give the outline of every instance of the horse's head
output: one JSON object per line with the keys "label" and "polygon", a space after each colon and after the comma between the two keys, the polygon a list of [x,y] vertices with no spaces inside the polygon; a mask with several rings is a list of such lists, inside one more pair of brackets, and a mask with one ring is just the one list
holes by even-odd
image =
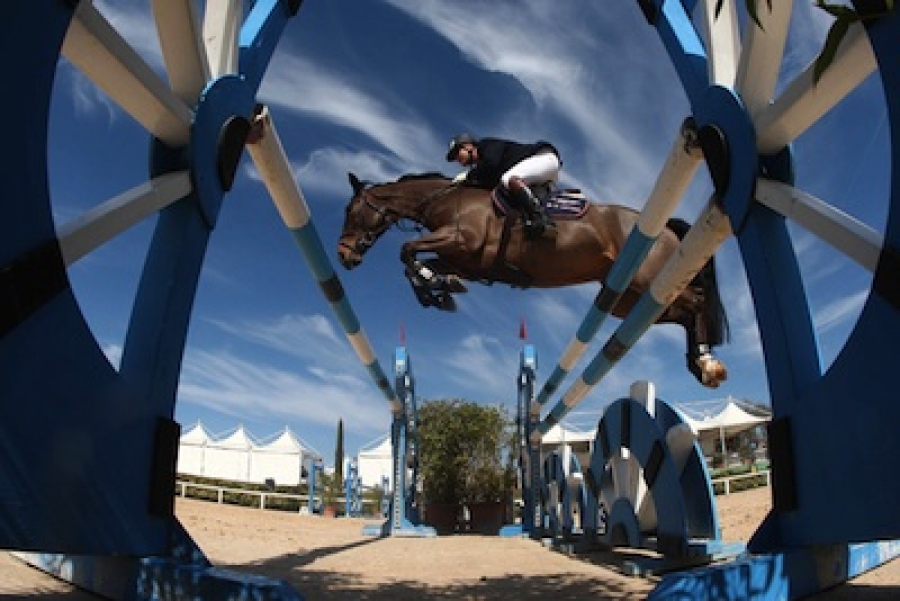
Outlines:
{"label": "horse's head", "polygon": [[347,269],[351,269],[362,263],[362,257],[381,235],[395,223],[398,217],[395,213],[386,210],[378,200],[369,191],[366,184],[358,179],[353,173],[348,173],[349,181],[353,190],[353,195],[346,209],[345,219],[338,245],[339,262]]}

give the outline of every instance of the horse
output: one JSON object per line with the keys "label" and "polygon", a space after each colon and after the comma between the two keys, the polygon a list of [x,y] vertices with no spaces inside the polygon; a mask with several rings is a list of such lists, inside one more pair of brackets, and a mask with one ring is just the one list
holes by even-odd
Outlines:
{"label": "horse", "polygon": [[[361,264],[363,256],[388,229],[412,223],[417,230],[428,232],[401,245],[400,260],[420,304],[452,312],[456,306],[452,295],[468,291],[462,280],[491,284],[498,281],[514,287],[555,288],[591,282],[602,284],[638,218],[639,212],[627,206],[587,202],[586,210],[577,218],[556,218],[556,236],[535,238],[527,234],[515,213],[503,214],[492,199],[492,191],[456,182],[438,173],[404,175],[395,182],[376,184],[361,181],[355,174],[347,174],[353,192],[338,243],[340,265],[349,270]],[[715,388],[728,377],[725,366],[711,355],[711,349],[726,341],[728,325],[718,288],[713,256],[696,276],[659,317],[656,323],[677,323],[685,329],[687,342],[687,368],[703,386]],[[681,219],[670,219],[611,313],[620,320],[626,316],[679,245],[689,226]]]}

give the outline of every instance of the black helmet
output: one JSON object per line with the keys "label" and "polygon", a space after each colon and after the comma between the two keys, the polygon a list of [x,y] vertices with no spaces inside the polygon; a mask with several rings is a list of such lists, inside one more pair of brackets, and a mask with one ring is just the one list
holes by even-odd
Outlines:
{"label": "black helmet", "polygon": [[474,144],[478,143],[476,139],[467,133],[463,133],[456,136],[451,140],[448,151],[446,155],[446,161],[453,162],[461,146],[468,143]]}

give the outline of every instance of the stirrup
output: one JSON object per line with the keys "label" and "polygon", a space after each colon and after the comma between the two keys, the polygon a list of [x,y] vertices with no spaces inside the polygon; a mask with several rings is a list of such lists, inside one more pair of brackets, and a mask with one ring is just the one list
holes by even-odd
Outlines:
{"label": "stirrup", "polygon": [[538,237],[556,238],[557,230],[556,224],[543,213],[538,213],[536,219],[532,220],[535,232],[538,233]]}
{"label": "stirrup", "polygon": [[527,219],[523,221],[525,236],[532,241],[543,237],[550,238],[556,238],[556,226],[551,222]]}

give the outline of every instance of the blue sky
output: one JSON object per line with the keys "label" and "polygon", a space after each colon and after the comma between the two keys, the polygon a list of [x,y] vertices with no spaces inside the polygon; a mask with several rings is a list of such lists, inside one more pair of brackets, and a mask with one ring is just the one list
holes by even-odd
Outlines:
{"label": "blue sky", "polygon": [[[652,188],[680,124],[689,113],[687,101],[663,47],[634,2],[600,2],[377,0],[351,3],[308,0],[286,30],[261,89],[325,245],[333,259],[349,190],[347,171],[374,182],[392,180],[405,173],[439,170],[453,176],[459,168],[442,160],[448,139],[456,133],[554,141],[563,155],[563,185],[579,187],[595,200],[640,207]],[[289,427],[331,461],[338,418],[344,421],[347,454],[389,432],[389,406],[361,367],[246,154],[212,237],[199,288],[183,366],[176,416],[186,430],[199,419],[215,434],[242,425],[261,438]],[[520,320],[526,319],[530,342],[538,349],[541,381],[549,374],[599,289],[595,284],[547,291],[472,284],[453,315],[419,307],[402,273],[398,248],[411,234],[394,230],[384,236],[355,271],[337,271],[385,371],[392,370],[392,355],[403,327],[421,399],[460,397],[483,403],[502,403],[514,411]],[[57,76],[50,126],[50,180],[55,218],[60,225],[96,204],[147,180],[148,133],[64,61]],[[717,353],[729,366],[730,378],[719,390],[705,390],[684,370],[684,334],[674,326],[655,326],[577,408],[571,425],[591,428],[605,405],[626,394],[634,379],[654,380],[662,399],[681,402],[733,396],[768,403],[767,384],[753,308],[736,243],[730,239],[716,255],[733,341]],[[887,205],[889,143],[879,79],[874,76],[795,142],[798,186],[882,231]],[[75,292],[93,332],[113,364],[117,364],[142,263],[154,222],[150,219],[69,268]],[[826,365],[840,351],[866,296],[871,276],[802,230],[794,228],[795,239]],[[163,70],[147,1],[96,2],[101,11],[156,70]],[[814,57],[830,24],[826,15],[803,2],[796,5],[782,79],[788,80]],[[711,183],[703,168],[675,213],[691,221],[710,195]],[[610,319],[584,359],[593,355],[618,322]]]}

